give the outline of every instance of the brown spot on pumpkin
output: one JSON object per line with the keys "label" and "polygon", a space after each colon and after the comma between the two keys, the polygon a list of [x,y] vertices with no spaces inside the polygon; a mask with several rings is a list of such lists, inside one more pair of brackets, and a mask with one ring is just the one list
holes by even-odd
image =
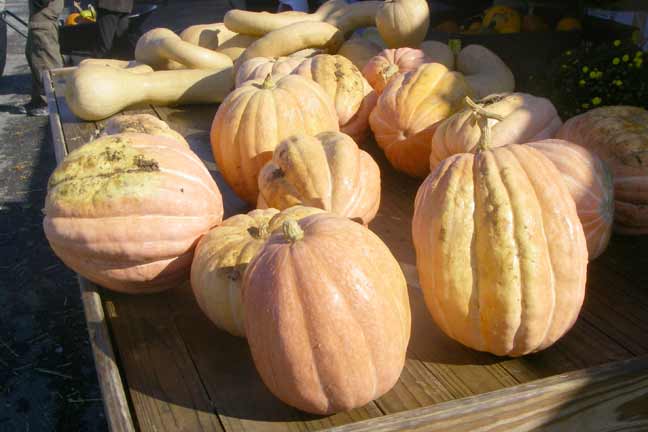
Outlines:
{"label": "brown spot on pumpkin", "polygon": [[123,159],[124,155],[123,151],[118,150],[110,148],[111,147],[106,147],[103,153],[107,161],[114,162],[118,161],[122,159]]}
{"label": "brown spot on pumpkin", "polygon": [[238,269],[234,268],[233,267],[227,275],[227,278],[232,281],[236,281],[240,279],[241,277],[241,273]]}
{"label": "brown spot on pumpkin", "polygon": [[143,171],[160,171],[158,162],[153,159],[147,159],[142,155],[136,155],[133,159],[133,164],[137,167]]}
{"label": "brown spot on pumpkin", "polygon": [[285,174],[279,167],[271,172],[269,180],[275,180],[279,178],[281,178],[285,176]]}

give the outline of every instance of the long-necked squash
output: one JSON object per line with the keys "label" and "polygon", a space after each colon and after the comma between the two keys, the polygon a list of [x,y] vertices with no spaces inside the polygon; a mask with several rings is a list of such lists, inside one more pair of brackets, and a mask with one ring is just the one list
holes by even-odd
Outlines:
{"label": "long-necked squash", "polygon": [[66,101],[74,114],[83,120],[99,120],[110,116],[133,104],[144,103],[163,105],[198,103],[214,103],[223,101],[233,87],[233,75],[231,67],[218,70],[191,70],[159,71],[147,73],[131,73],[126,70],[95,65],[86,65],[77,69],[68,77],[65,92]]}
{"label": "long-necked squash", "polygon": [[480,45],[468,45],[459,52],[456,59],[456,69],[464,74],[468,83],[472,87],[475,97],[479,99],[483,98],[492,94],[513,92],[515,87],[515,81],[513,73],[503,61],[494,53],[485,47]]}
{"label": "long-necked squash", "polygon": [[136,61],[129,61],[113,59],[89,58],[82,60],[79,64],[79,68],[88,65],[96,65],[116,68],[125,70],[132,73],[144,73],[153,72],[153,68],[150,66],[140,62]]}

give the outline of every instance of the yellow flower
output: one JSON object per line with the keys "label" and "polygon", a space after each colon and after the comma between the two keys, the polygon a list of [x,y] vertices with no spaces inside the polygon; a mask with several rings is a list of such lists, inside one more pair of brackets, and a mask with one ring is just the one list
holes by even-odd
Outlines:
{"label": "yellow flower", "polygon": [[582,69],[583,74],[584,73],[587,73],[589,70],[590,69],[586,66],[585,65]]}
{"label": "yellow flower", "polygon": [[620,63],[620,59],[617,57],[615,57],[612,62],[614,65],[618,65]]}
{"label": "yellow flower", "polygon": [[589,108],[589,104],[587,103],[583,103],[581,106],[582,108],[587,109]]}
{"label": "yellow flower", "polygon": [[580,87],[581,86],[584,86],[586,83],[587,82],[583,79],[582,78],[579,82]]}
{"label": "yellow flower", "polygon": [[635,63],[637,67],[641,67],[641,66],[643,62],[644,61],[640,58],[638,58],[634,60]]}
{"label": "yellow flower", "polygon": [[597,105],[598,105],[602,102],[601,98],[597,96],[592,99],[592,104],[596,106]]}
{"label": "yellow flower", "polygon": [[637,51],[635,54],[635,58],[641,57],[644,54],[640,51]]}
{"label": "yellow flower", "polygon": [[623,61],[626,62],[629,60],[629,55],[625,54],[622,58]]}
{"label": "yellow flower", "polygon": [[592,79],[596,79],[597,77],[597,73],[594,71],[593,71],[589,73],[589,77]]}
{"label": "yellow flower", "polygon": [[616,80],[615,79],[614,84],[620,87],[621,85],[622,87],[623,82],[620,80]]}
{"label": "yellow flower", "polygon": [[564,53],[568,56],[569,56],[573,53],[572,52],[571,50],[567,51]]}
{"label": "yellow flower", "polygon": [[617,47],[621,45],[621,41],[619,40],[615,40],[613,43],[614,46]]}

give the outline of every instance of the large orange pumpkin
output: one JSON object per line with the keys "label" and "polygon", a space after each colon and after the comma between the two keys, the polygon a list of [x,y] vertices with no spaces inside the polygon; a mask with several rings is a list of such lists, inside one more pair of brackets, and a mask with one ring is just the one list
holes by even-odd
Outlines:
{"label": "large orange pumpkin", "polygon": [[384,243],[368,229],[346,218],[326,213],[309,216],[299,221],[284,221],[283,231],[273,234],[249,265],[243,279],[243,298],[246,333],[254,363],[263,381],[272,393],[287,404],[309,413],[328,414],[360,407],[386,393],[397,381],[404,365],[410,335],[411,319],[406,281],[398,263]]}
{"label": "large orange pumpkin", "polygon": [[265,165],[259,176],[259,186],[260,194],[257,203],[258,207],[269,207],[284,209],[300,204],[320,208],[368,224],[376,215],[380,202],[380,171],[376,163],[369,154],[359,149],[357,145],[348,135],[338,132],[323,132],[314,137],[303,135],[296,135],[285,140],[276,148],[272,160]]}
{"label": "large orange pumpkin", "polygon": [[606,250],[611,235],[614,212],[614,188],[611,174],[605,163],[593,153],[581,146],[560,139],[547,139],[526,144],[541,151],[545,156],[551,160],[561,173],[567,187],[575,202],[578,215],[583,227],[587,241],[589,260],[593,260]]}
{"label": "large orange pumpkin", "polygon": [[251,80],[263,80],[269,75],[275,81],[287,75],[291,74],[296,67],[303,61],[303,58],[290,56],[288,57],[281,57],[273,58],[259,57],[253,58],[243,63],[239,68],[235,77],[235,86],[238,87],[244,83]]}
{"label": "large orange pumpkin", "polygon": [[[487,120],[491,135],[491,146],[500,146],[517,143],[525,143],[538,140],[553,138],[562,123],[553,104],[548,99],[522,93],[512,93],[508,94],[496,94],[477,101],[477,105],[490,113],[501,116],[501,120],[492,117]],[[440,124],[436,131],[432,140],[430,159],[430,169],[432,170],[444,159],[454,154],[461,153],[475,152],[481,136],[481,131],[474,118],[473,111],[469,105]]]}
{"label": "large orange pumpkin", "polygon": [[395,49],[385,49],[367,63],[362,71],[363,75],[378,94],[382,93],[389,80],[398,73],[405,73],[416,69],[421,65],[431,61],[422,50],[407,47]]}
{"label": "large orange pumpkin", "polygon": [[556,137],[581,145],[598,155],[609,167],[613,174],[615,203],[614,229],[620,233],[631,234],[648,234],[648,111],[642,108],[626,106],[610,106],[595,109],[568,120],[558,132]]}
{"label": "large orange pumpkin", "polygon": [[465,95],[472,95],[472,91],[460,73],[450,71],[443,65],[435,63],[421,65],[415,70],[404,74],[400,74],[393,78],[380,96],[376,105],[370,116],[369,121],[377,143],[384,151],[388,160],[395,168],[415,177],[425,177],[429,172],[429,162],[432,136],[440,123],[461,108]]}
{"label": "large orange pumpkin", "polygon": [[126,133],[101,137],[70,153],[50,176],[45,207],[44,230],[51,247],[66,265],[90,280],[107,288],[128,293],[141,293],[161,291],[174,285],[188,277],[195,245],[200,237],[222,220],[223,208],[219,189],[200,159],[183,144],[174,139],[137,133]]}
{"label": "large orange pumpkin", "polygon": [[246,214],[235,215],[227,219],[220,225],[209,231],[198,243],[191,268],[191,285],[199,307],[216,326],[236,336],[245,337],[244,313],[241,297],[241,287],[243,276],[247,266],[270,236],[272,232],[280,228],[286,219],[299,219],[323,211],[319,209],[300,206],[295,206],[281,212],[275,209],[254,210]]}
{"label": "large orange pumpkin", "polygon": [[251,204],[255,204],[258,194],[257,178],[260,170],[271,158],[275,147],[284,139],[295,134],[315,135],[324,131],[339,131],[338,120],[334,105],[329,97],[321,87],[311,80],[297,75],[289,75],[275,82],[268,78],[263,82],[249,82],[231,92],[219,107],[212,124],[210,136],[213,154],[221,172],[236,194]]}
{"label": "large orange pumpkin", "polygon": [[294,70],[294,74],[301,75],[314,81],[322,87],[333,101],[338,115],[340,130],[350,135],[361,142],[365,132],[368,128],[368,117],[375,104],[376,99],[362,74],[348,58],[338,55],[321,54],[313,57],[304,59],[302,63]]}

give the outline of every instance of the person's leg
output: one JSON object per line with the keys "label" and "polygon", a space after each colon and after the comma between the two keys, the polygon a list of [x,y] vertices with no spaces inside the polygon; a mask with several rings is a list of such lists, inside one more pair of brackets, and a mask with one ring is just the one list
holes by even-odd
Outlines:
{"label": "person's leg", "polygon": [[25,109],[29,113],[29,107],[46,107],[43,85],[42,72],[48,69],[60,68],[63,64],[58,37],[58,17],[62,11],[64,0],[52,0],[45,7],[38,9],[35,4],[30,4],[30,16],[28,32],[28,39],[26,49],[26,54],[32,77],[32,90],[31,101]]}
{"label": "person's leg", "polygon": [[116,36],[118,30],[121,13],[111,11],[101,8],[97,8],[97,23],[98,35],[96,55],[97,58],[106,58],[112,49]]}

